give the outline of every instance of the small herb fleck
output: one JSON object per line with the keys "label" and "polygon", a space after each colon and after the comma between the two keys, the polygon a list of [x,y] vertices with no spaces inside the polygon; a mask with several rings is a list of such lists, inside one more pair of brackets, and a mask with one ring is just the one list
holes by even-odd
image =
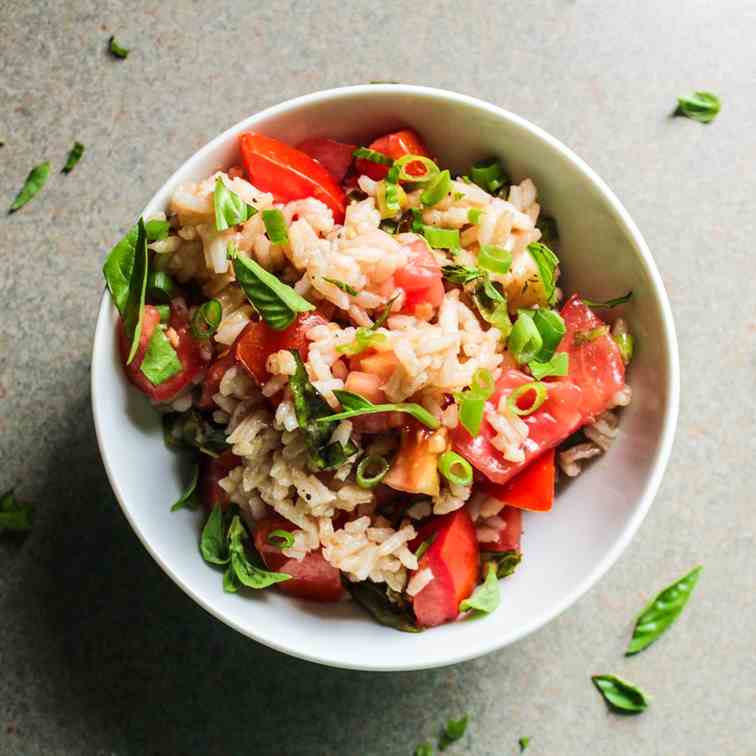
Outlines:
{"label": "small herb fleck", "polygon": [[129,56],[130,49],[124,47],[117,42],[114,35],[110,37],[108,45],[109,45],[109,52],[115,57],[121,59],[125,59]]}
{"label": "small herb fleck", "polygon": [[77,141],[76,141],[69,152],[66,162],[62,170],[63,173],[68,174],[72,171],[83,155],[85,148],[83,144]]}

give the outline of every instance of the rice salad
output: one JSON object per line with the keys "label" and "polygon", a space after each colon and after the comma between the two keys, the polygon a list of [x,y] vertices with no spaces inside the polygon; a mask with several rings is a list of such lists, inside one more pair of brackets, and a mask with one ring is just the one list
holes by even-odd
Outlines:
{"label": "rice salad", "polygon": [[570,478],[606,450],[618,432],[617,409],[631,402],[625,375],[634,342],[623,319],[615,317],[611,326],[599,316],[627,302],[630,294],[602,303],[560,291],[557,222],[542,215],[535,184],[528,178],[513,184],[497,158],[482,159],[461,176],[441,168],[416,132],[404,128],[361,146],[315,137],[295,147],[253,131],[239,136],[239,163],[177,188],[165,213],[141,219],[113,249],[104,264],[105,279],[119,313],[118,336],[126,376],[163,415],[166,444],[196,456],[193,481],[173,509],[203,507],[204,523],[198,536],[201,556],[219,571],[225,591],[251,593],[268,588],[319,602],[353,599],[381,623],[409,632],[496,610],[501,580],[515,570],[521,559],[522,511],[547,512],[553,505],[558,471]]}

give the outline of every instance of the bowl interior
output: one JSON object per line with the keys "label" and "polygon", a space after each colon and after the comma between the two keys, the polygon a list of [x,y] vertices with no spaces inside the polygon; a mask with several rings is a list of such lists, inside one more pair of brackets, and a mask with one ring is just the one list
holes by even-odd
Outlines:
{"label": "bowl interior", "polygon": [[657,272],[644,243],[625,211],[597,176],[556,140],[519,118],[471,98],[423,88],[366,85],[310,95],[255,115],[221,135],[184,164],[148,204],[145,214],[164,209],[178,183],[203,178],[216,169],[238,163],[237,134],[254,128],[294,144],[309,136],[325,136],[360,143],[397,126],[409,125],[421,133],[443,165],[464,172],[474,160],[491,155],[500,156],[515,181],[530,175],[537,185],[541,204],[557,220],[561,237],[562,287],[598,299],[634,290],[632,302],[621,309],[636,337],[636,355],[629,374],[634,402],[623,413],[618,440],[606,455],[562,489],[552,513],[525,515],[524,559],[515,575],[502,582],[502,607],[481,621],[456,623],[419,634],[404,634],[378,625],[351,604],[321,605],[293,600],[268,591],[253,596],[224,594],[220,573],[203,562],[197,550],[200,513],[168,511],[189,479],[188,463],[164,447],[159,418],[143,396],[129,387],[122,374],[115,338],[115,311],[108,296],[103,299],[95,338],[92,375],[94,413],[102,456],[116,495],[140,539],[169,575],[205,608],[236,629],[272,647],[303,658],[337,666],[376,670],[425,668],[459,661],[502,647],[536,629],[571,604],[609,568],[637,529],[657,488],[669,452],[677,411],[677,352],[669,306]]}

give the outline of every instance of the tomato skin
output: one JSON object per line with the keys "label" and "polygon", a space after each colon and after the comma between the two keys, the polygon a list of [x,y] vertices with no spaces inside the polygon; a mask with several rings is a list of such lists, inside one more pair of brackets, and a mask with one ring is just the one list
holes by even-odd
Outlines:
{"label": "tomato skin", "polygon": [[[473,439],[461,423],[452,434],[453,447],[492,482],[499,484],[505,484],[545,451],[556,446],[584,423],[580,408],[582,393],[579,387],[568,381],[555,381],[548,384],[548,395],[541,407],[530,415],[522,418],[529,428],[529,434],[523,446],[525,457],[523,462],[516,463],[505,460],[502,454],[489,441],[496,434],[484,416],[479,435]],[[504,371],[496,384],[495,391],[489,401],[496,407],[500,398],[509,394],[518,386],[533,380],[518,370],[510,369]]]}
{"label": "tomato skin", "polygon": [[327,169],[336,182],[342,182],[353,161],[353,155],[356,145],[343,143],[327,138],[311,138],[300,143],[297,148],[317,161]]}
{"label": "tomato skin", "polygon": [[276,201],[285,203],[294,200],[313,197],[321,201],[331,209],[336,223],[343,223],[346,205],[345,194],[331,175],[327,169],[304,152],[271,137],[252,132],[240,135],[240,147],[243,164],[250,181],[260,190],[272,193]]}
{"label": "tomato skin", "polygon": [[236,359],[233,349],[227,349],[213,361],[208,370],[202,385],[202,393],[200,398],[196,403],[198,408],[204,410],[210,410],[216,407],[212,397],[219,392],[221,380],[227,371],[236,363]]}
{"label": "tomato skin", "polygon": [[[406,129],[387,134],[375,140],[369,145],[369,149],[379,152],[395,160],[407,154],[412,154],[431,157],[430,153],[416,132],[410,129]],[[356,169],[358,174],[364,174],[377,181],[385,178],[389,170],[389,166],[373,162],[360,157],[356,162]],[[408,166],[408,172],[412,175],[422,175],[423,169],[418,166]]]}
{"label": "tomato skin", "polygon": [[283,349],[298,351],[303,361],[308,359],[309,342],[305,334],[312,328],[319,325],[327,325],[328,321],[319,312],[306,312],[298,315],[289,327],[281,331],[274,330],[263,321],[250,322],[238,337],[232,348],[234,358],[241,363],[259,384],[265,383],[270,377],[266,365],[268,357],[273,353]]}
{"label": "tomato skin", "polygon": [[148,344],[154,330],[160,324],[160,314],[155,306],[145,305],[138,349],[131,363],[126,365],[131,342],[126,336],[123,320],[119,317],[118,328],[119,347],[127,379],[154,402],[166,402],[172,399],[189,384],[193,382],[205,367],[200,351],[200,346],[191,335],[187,316],[172,305],[169,326],[175,331],[178,338],[178,345],[175,349],[183,368],[181,372],[158,385],[153,385],[140,370]]}
{"label": "tomato skin", "polygon": [[504,524],[499,534],[499,538],[497,542],[483,544],[483,550],[489,552],[521,551],[522,517],[522,509],[507,506],[503,508],[499,514],[499,517],[504,520]]}
{"label": "tomato skin", "polygon": [[292,596],[322,602],[335,602],[341,598],[344,590],[341,581],[339,570],[326,561],[320,550],[309,552],[301,561],[285,556],[279,548],[269,543],[267,539],[270,532],[278,529],[293,532],[297,526],[277,515],[257,522],[254,534],[254,543],[268,569],[291,575],[292,579],[275,584],[278,590]]}
{"label": "tomato skin", "polygon": [[548,511],[552,508],[554,499],[556,475],[555,462],[555,449],[552,448],[543,453],[533,461],[523,470],[504,485],[490,483],[483,486],[488,495],[505,503],[510,507],[535,511]]}
{"label": "tomato skin", "polygon": [[592,341],[581,344],[575,344],[575,334],[582,331],[588,331],[606,325],[577,295],[573,295],[562,308],[561,314],[565,322],[566,332],[557,351],[569,353],[569,373],[563,380],[570,380],[582,389],[580,409],[586,423],[592,421],[610,406],[614,395],[624,386],[625,367],[618,347],[609,334],[603,335]]}
{"label": "tomato skin", "polygon": [[406,265],[395,272],[394,279],[396,286],[403,289],[405,293],[405,300],[402,307],[401,312],[407,314],[414,314],[416,306],[427,303],[435,309],[439,307],[443,300],[445,292],[441,268],[423,239],[418,239],[406,247],[408,254],[408,261]]}
{"label": "tomato skin", "polygon": [[463,508],[446,515],[434,517],[420,529],[410,548],[414,551],[425,541],[435,534],[433,542],[420,560],[418,570],[431,569],[434,577],[413,599],[413,607],[419,626],[432,627],[454,619],[458,616],[460,602],[471,595],[479,579],[480,565],[480,553],[474,526],[467,510]]}
{"label": "tomato skin", "polygon": [[227,476],[230,471],[242,463],[242,460],[228,449],[215,458],[205,454],[201,454],[200,467],[200,475],[198,485],[201,502],[207,511],[211,511],[213,507],[218,506],[224,511],[230,503],[229,494],[219,486],[219,481]]}

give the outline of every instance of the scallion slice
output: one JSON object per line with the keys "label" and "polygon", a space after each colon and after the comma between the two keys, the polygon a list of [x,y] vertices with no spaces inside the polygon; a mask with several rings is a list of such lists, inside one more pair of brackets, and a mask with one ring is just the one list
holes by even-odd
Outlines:
{"label": "scallion slice", "polygon": [[[411,182],[417,184],[427,184],[439,174],[440,170],[434,161],[424,156],[409,154],[395,160],[387,176],[387,180],[392,183],[397,183],[400,181]],[[407,170],[407,166],[416,164],[419,163],[424,167],[424,173],[419,175],[410,174]]]}
{"label": "scallion slice", "polygon": [[288,243],[288,235],[285,220],[283,214],[280,209],[270,209],[262,211],[263,220],[268,238],[274,244],[284,244]]}
{"label": "scallion slice", "polygon": [[191,331],[194,337],[200,341],[204,341],[210,338],[217,330],[220,324],[222,317],[222,306],[220,301],[216,299],[211,299],[204,303],[196,309],[191,321]]}
{"label": "scallion slice", "polygon": [[451,190],[451,179],[449,170],[443,170],[435,178],[428,182],[427,186],[421,195],[421,202],[426,207],[431,207],[442,201],[448,194]]}
{"label": "scallion slice", "polygon": [[622,360],[625,365],[629,364],[632,359],[634,348],[634,339],[631,333],[625,332],[623,333],[614,334],[612,337],[619,349]]}
{"label": "scallion slice", "polygon": [[439,471],[450,483],[463,486],[469,485],[472,481],[473,477],[472,465],[460,455],[452,451],[447,451],[439,457],[438,464]]}
{"label": "scallion slice", "polygon": [[472,181],[489,193],[494,193],[503,186],[506,181],[506,177],[503,171],[500,161],[496,158],[492,157],[487,159],[481,160],[473,164],[470,174]]}
{"label": "scallion slice", "polygon": [[475,225],[479,224],[484,211],[479,208],[470,208],[468,211],[468,222]]}
{"label": "scallion slice", "polygon": [[359,487],[365,489],[370,489],[378,485],[389,471],[390,466],[388,462],[384,457],[377,455],[369,455],[359,462],[356,472],[356,482]]}
{"label": "scallion slice", "polygon": [[379,182],[376,187],[376,204],[382,219],[394,218],[401,213],[407,202],[406,194],[400,185],[383,180]]}
{"label": "scallion slice", "polygon": [[512,257],[511,252],[501,247],[494,245],[484,245],[479,248],[478,263],[481,268],[499,274],[506,274],[509,270],[512,263]]}
{"label": "scallion slice", "polygon": [[[520,416],[527,416],[533,413],[543,404],[547,397],[548,393],[548,389],[545,383],[538,381],[533,381],[521,385],[510,394],[507,398],[507,406],[513,414]],[[519,400],[531,392],[533,392],[533,401],[525,408],[519,407]]]}
{"label": "scallion slice", "polygon": [[521,310],[509,336],[508,349],[519,364],[528,363],[538,355],[543,345],[543,338],[534,322],[532,314],[528,311]]}
{"label": "scallion slice", "polygon": [[267,539],[268,543],[282,550],[289,548],[294,545],[295,539],[291,532],[281,529],[275,529],[268,534]]}
{"label": "scallion slice", "polygon": [[375,163],[392,166],[394,162],[392,158],[382,153],[365,147],[359,147],[352,152],[353,157],[360,159],[364,159]]}
{"label": "scallion slice", "polygon": [[435,249],[444,249],[455,250],[460,248],[460,237],[458,229],[443,229],[428,225],[424,225],[422,231],[423,235],[430,246]]}
{"label": "scallion slice", "polygon": [[473,375],[470,388],[454,395],[458,405],[459,419],[461,423],[474,438],[479,432],[483,417],[486,402],[494,392],[494,380],[491,372],[481,367]]}
{"label": "scallion slice", "polygon": [[553,310],[545,309],[537,309],[528,312],[532,315],[533,321],[541,336],[542,342],[542,347],[534,359],[544,363],[550,360],[560,343],[566,332],[566,327],[563,319],[559,313]]}
{"label": "scallion slice", "polygon": [[580,331],[575,333],[573,341],[574,345],[578,346],[589,343],[609,334],[609,328],[605,324],[588,330]]}
{"label": "scallion slice", "polygon": [[336,347],[336,352],[350,356],[353,356],[361,353],[367,349],[379,345],[383,345],[387,343],[388,338],[385,333],[378,333],[366,327],[359,327],[356,332],[354,341]]}
{"label": "scallion slice", "polygon": [[163,304],[169,302],[175,294],[175,285],[170,275],[161,271],[153,271],[148,274],[147,285],[147,296],[151,301]]}

